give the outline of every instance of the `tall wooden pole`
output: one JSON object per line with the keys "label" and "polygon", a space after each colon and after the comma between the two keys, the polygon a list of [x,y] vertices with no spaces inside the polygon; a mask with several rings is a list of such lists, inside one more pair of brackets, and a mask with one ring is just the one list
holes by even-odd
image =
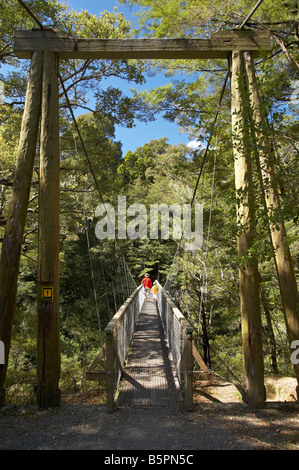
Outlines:
{"label": "tall wooden pole", "polygon": [[0,405],[4,405],[5,395],[4,383],[5,383],[10,347],[13,318],[15,309],[17,290],[17,284],[22,242],[27,212],[33,169],[40,116],[42,74],[43,56],[43,52],[33,52],[32,57],[26,96],[26,100],[23,114],[20,137],[12,194],[4,237],[2,247],[0,266],[0,340],[3,341],[5,349],[5,364],[0,366]]}
{"label": "tall wooden pole", "polygon": [[[281,216],[281,209],[279,195],[275,182],[274,161],[273,151],[268,136],[268,131],[266,117],[262,111],[255,72],[253,59],[251,53],[245,53],[245,64],[247,83],[249,92],[251,107],[251,114],[253,121],[258,153],[257,165],[260,174],[261,188],[264,195],[264,201],[269,220],[274,219],[275,223],[270,224],[270,229],[271,239],[283,308],[286,324],[288,337],[290,346],[294,340],[299,340],[299,301],[298,292],[293,262],[289,247],[286,241],[286,230],[284,222]],[[293,364],[298,384],[297,389],[297,394],[299,398],[299,364]]]}
{"label": "tall wooden pole", "polygon": [[46,51],[44,55],[42,95],[41,128],[40,155],[40,183],[39,206],[39,231],[38,286],[38,350],[37,363],[38,385],[38,403],[41,409],[57,406],[60,402],[59,380],[60,376],[59,310],[59,180],[60,163],[59,154],[59,121],[58,66],[56,53]]}
{"label": "tall wooden pole", "polygon": [[247,123],[245,84],[243,52],[232,52],[231,78],[231,85],[233,145],[235,164],[235,182],[238,205],[237,214],[239,230],[238,243],[238,255],[242,264],[239,270],[240,280],[240,291],[243,359],[244,363],[244,372],[247,388],[249,404],[258,407],[264,406],[265,399],[263,354],[262,347],[262,334],[259,289],[259,279],[258,266],[255,257],[250,257],[250,249],[253,245],[255,228],[254,219],[254,206],[250,154],[246,140]]}

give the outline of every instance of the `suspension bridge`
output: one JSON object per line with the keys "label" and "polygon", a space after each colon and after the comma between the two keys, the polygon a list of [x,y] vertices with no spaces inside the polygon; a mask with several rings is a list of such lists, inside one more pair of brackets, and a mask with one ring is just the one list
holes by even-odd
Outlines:
{"label": "suspension bridge", "polygon": [[[106,340],[102,348],[90,366],[86,374],[87,380],[105,380],[107,385],[107,408],[112,411],[116,405],[162,405],[179,403],[182,394],[187,409],[192,409],[193,399],[193,327],[185,318],[176,306],[163,287],[156,280],[158,287],[158,298],[157,303],[150,300],[146,303],[144,299],[143,286],[138,286],[121,307],[105,328]],[[203,361],[202,365],[207,372],[208,370]],[[196,350],[197,358],[201,356]]]}

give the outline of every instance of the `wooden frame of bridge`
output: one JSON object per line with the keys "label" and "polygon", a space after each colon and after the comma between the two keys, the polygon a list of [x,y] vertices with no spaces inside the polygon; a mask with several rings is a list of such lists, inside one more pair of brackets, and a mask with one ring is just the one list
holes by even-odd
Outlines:
{"label": "wooden frame of bridge", "polygon": [[[239,220],[250,227],[239,235],[239,256],[245,256],[252,243],[253,235],[252,201],[250,197],[250,163],[246,155],[244,130],[240,124],[244,119],[243,93],[244,75],[243,51],[247,51],[252,59],[259,56],[261,50],[270,50],[269,31],[233,30],[216,33],[205,39],[73,39],[55,30],[40,29],[28,31],[17,31],[15,35],[14,52],[19,59],[31,59],[31,67],[24,110],[12,200],[3,245],[1,261],[0,324],[0,339],[5,343],[5,364],[0,371],[0,405],[4,400],[4,384],[9,352],[12,322],[15,305],[19,262],[35,153],[39,121],[41,121],[40,165],[39,233],[38,288],[38,400],[40,408],[47,408],[59,404],[60,351],[59,346],[59,161],[58,94],[58,59],[231,59],[232,115],[232,124],[234,132],[234,147],[236,182],[236,191],[245,190],[248,199],[241,204],[238,215]],[[260,331],[260,319],[257,268],[254,264],[240,270],[241,308],[243,339],[244,368],[250,402],[259,406],[264,403],[263,366]]]}
{"label": "wooden frame of bridge", "polygon": [[58,31],[43,29],[43,30],[19,31],[15,32],[14,51],[19,59],[31,59],[32,52],[39,51],[46,51],[55,53],[60,59],[226,59],[232,51],[251,51],[254,57],[258,57],[261,50],[270,50],[270,37],[268,31],[257,31],[235,29],[231,31],[224,31],[212,34],[210,38],[204,39],[77,39],[71,38]]}

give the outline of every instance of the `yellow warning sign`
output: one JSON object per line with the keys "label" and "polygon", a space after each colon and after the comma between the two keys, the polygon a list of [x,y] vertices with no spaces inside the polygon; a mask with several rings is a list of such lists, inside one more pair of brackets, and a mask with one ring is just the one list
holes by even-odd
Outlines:
{"label": "yellow warning sign", "polygon": [[49,287],[43,287],[42,290],[42,300],[50,302],[53,302],[53,287],[51,287],[47,286]]}

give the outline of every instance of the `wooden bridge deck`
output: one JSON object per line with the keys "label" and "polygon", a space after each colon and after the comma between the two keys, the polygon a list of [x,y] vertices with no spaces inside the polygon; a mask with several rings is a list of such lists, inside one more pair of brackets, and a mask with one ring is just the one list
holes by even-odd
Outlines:
{"label": "wooden bridge deck", "polygon": [[144,303],[139,316],[136,329],[130,351],[128,355],[127,362],[119,388],[119,394],[117,400],[117,405],[173,405],[178,403],[179,399],[179,385],[175,375],[172,362],[164,337],[163,328],[156,304],[150,301]]}

